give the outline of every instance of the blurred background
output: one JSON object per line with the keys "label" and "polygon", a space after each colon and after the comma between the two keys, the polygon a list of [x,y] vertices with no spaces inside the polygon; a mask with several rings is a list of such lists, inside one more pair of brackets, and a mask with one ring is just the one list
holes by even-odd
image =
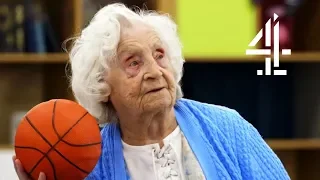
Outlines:
{"label": "blurred background", "polygon": [[[68,68],[68,56],[63,52],[62,43],[68,38],[78,35],[98,10],[105,5],[115,2],[122,2],[129,6],[158,11],[162,13],[169,13],[178,25],[179,35],[184,46],[183,51],[186,61],[182,83],[185,98],[226,106],[237,110],[244,118],[255,126],[266,141],[281,159],[293,180],[314,180],[320,177],[320,102],[320,0],[242,0],[234,1],[198,0],[67,0],[0,0],[0,179],[16,179],[11,159],[13,148],[15,130],[22,116],[35,105],[41,102],[56,98],[61,98],[74,100],[67,78]],[[291,49],[291,55],[285,56],[280,54],[280,64],[277,69],[287,70],[287,76],[279,76],[269,75],[257,76],[257,70],[265,70],[265,56],[254,55],[246,56],[246,49],[274,48],[265,46],[265,24],[275,13],[279,16],[276,22],[272,22],[272,28],[278,21],[280,32],[279,43],[280,49]],[[247,46],[262,28],[263,35],[255,47]]]}

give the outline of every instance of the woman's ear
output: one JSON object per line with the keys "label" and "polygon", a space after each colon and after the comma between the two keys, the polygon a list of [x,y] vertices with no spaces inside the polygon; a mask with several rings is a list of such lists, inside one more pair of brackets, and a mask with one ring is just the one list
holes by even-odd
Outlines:
{"label": "woman's ear", "polygon": [[105,97],[102,101],[102,102],[107,103],[109,101],[109,97]]}
{"label": "woman's ear", "polygon": [[116,109],[115,109],[113,104],[111,100],[111,98],[109,101],[104,104],[107,106],[108,113],[107,111],[108,115],[108,117],[112,117],[112,119],[109,119],[109,122],[117,122],[118,120],[118,115]]}
{"label": "woman's ear", "polygon": [[98,81],[103,84],[102,87],[103,85],[103,90],[100,92],[102,96],[100,100],[104,103],[106,103],[110,101],[111,89],[112,91],[111,86],[108,82],[107,79],[107,75],[105,75]]}

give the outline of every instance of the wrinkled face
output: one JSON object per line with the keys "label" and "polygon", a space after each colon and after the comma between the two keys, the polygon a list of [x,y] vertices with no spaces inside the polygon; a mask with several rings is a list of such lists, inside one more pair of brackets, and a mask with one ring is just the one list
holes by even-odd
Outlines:
{"label": "wrinkled face", "polygon": [[107,77],[107,80],[111,87],[110,99],[118,112],[120,108],[132,112],[137,113],[160,110],[158,108],[167,108],[173,106],[176,96],[176,89],[173,74],[173,70],[169,61],[167,53],[160,39],[154,31],[148,26],[141,24],[135,24],[134,26],[123,30],[121,34],[121,39],[117,49],[118,62],[111,67]]}

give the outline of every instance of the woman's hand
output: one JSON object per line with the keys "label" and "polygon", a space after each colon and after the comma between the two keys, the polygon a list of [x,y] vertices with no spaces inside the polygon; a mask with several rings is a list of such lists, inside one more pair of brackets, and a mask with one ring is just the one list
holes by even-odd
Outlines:
{"label": "woman's hand", "polygon": [[[21,163],[20,160],[16,159],[16,156],[13,156],[13,162],[15,170],[19,178],[19,180],[30,180]],[[42,172],[41,172],[38,178],[38,180],[46,180],[46,177],[44,173]]]}

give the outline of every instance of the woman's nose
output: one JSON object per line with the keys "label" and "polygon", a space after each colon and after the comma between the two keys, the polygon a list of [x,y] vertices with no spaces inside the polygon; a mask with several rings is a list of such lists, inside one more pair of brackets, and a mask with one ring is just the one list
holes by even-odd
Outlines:
{"label": "woman's nose", "polygon": [[145,80],[150,79],[156,79],[162,76],[162,72],[158,64],[155,61],[147,63],[147,66],[145,67],[146,69],[146,73],[144,74],[144,78]]}

